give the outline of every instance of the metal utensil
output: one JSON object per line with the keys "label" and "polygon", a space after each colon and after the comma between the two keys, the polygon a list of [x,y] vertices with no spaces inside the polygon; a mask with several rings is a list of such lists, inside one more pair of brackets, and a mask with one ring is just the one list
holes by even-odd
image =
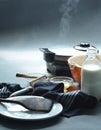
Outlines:
{"label": "metal utensil", "polygon": [[3,103],[13,103],[18,104],[29,110],[34,111],[38,111],[49,112],[52,107],[53,101],[49,99],[39,96],[17,96],[19,97],[14,97],[3,99],[4,98],[0,98],[0,102]]}

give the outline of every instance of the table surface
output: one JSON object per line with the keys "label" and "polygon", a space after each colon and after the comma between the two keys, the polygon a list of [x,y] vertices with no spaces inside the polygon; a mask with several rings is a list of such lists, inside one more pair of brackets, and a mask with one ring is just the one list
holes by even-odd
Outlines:
{"label": "table surface", "polygon": [[[101,129],[101,106],[100,102],[94,110],[88,110],[82,115],[75,116],[68,118],[60,116],[60,115],[50,119],[37,121],[25,121],[14,120],[0,116],[0,129],[5,130],[16,130],[14,129],[21,130],[28,130],[41,129],[48,130],[55,129],[62,130],[60,129],[67,130],[75,130],[73,129],[80,130],[90,129],[89,130]],[[29,73],[27,74],[42,73],[47,74],[46,68],[46,64],[44,60],[43,61],[43,56],[42,52],[39,51],[39,49],[30,50],[24,49],[26,50],[18,50],[14,49],[10,50],[4,49],[6,50],[1,50],[0,55],[0,82],[18,83],[23,87],[24,87],[28,86],[29,82],[32,79],[28,79],[20,78],[16,77],[16,73]]]}

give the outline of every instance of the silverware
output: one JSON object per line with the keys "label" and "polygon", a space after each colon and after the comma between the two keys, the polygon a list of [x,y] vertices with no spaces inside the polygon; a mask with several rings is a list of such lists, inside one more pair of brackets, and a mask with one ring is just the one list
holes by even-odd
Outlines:
{"label": "silverware", "polygon": [[35,79],[34,79],[29,82],[30,86],[32,86],[33,88],[33,84],[38,81],[47,81],[47,79],[48,79],[46,75],[44,75],[39,77]]}
{"label": "silverware", "polygon": [[49,112],[51,110],[53,103],[53,101],[49,99],[39,96],[16,96],[18,97],[5,98],[7,99],[0,98],[0,102],[3,103],[13,103],[18,104],[29,110],[34,111],[38,111]]}
{"label": "silverware", "polygon": [[34,88],[30,86],[27,87],[22,89],[12,93],[9,97],[21,96],[26,95],[31,92],[33,92]]}

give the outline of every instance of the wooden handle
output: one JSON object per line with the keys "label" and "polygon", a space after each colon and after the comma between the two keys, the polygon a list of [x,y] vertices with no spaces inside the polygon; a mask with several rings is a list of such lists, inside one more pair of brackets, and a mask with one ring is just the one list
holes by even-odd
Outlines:
{"label": "wooden handle", "polygon": [[29,75],[18,73],[17,72],[16,77],[29,78],[39,78],[37,76]]}

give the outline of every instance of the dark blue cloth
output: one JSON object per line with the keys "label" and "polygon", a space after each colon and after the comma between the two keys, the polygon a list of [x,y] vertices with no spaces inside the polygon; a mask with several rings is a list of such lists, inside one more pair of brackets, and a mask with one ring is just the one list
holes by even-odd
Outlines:
{"label": "dark blue cloth", "polygon": [[10,96],[10,94],[12,94],[14,92],[22,89],[20,85],[15,83],[7,83],[3,82],[5,83],[0,83],[0,98],[6,98]]}
{"label": "dark blue cloth", "polygon": [[60,103],[63,105],[63,112],[60,114],[67,117],[75,116],[73,115],[78,115],[82,111],[88,109],[94,109],[96,107],[97,103],[97,99],[94,97],[90,95],[86,94],[85,93],[80,91],[80,90],[73,91],[64,93],[64,84],[62,83],[58,83],[46,82],[42,83],[44,82],[36,82],[38,83],[34,84],[34,90],[31,94],[31,95],[35,95],[42,96],[46,98],[48,98]]}
{"label": "dark blue cloth", "polygon": [[[25,95],[29,95],[42,96],[46,98],[52,99],[53,100],[62,104],[63,108],[63,110],[61,114],[62,116],[69,117],[81,114],[82,111],[85,112],[82,110],[93,109],[96,107],[97,103],[98,102],[96,98],[90,95],[84,93],[79,90],[68,92],[64,93],[64,84],[62,83],[45,82],[38,82],[36,83],[35,83],[33,87],[34,89],[34,91],[33,92],[25,93]],[[0,98],[6,98],[10,96],[10,94],[19,90],[22,90],[21,86],[18,84],[1,83],[0,86]]]}

